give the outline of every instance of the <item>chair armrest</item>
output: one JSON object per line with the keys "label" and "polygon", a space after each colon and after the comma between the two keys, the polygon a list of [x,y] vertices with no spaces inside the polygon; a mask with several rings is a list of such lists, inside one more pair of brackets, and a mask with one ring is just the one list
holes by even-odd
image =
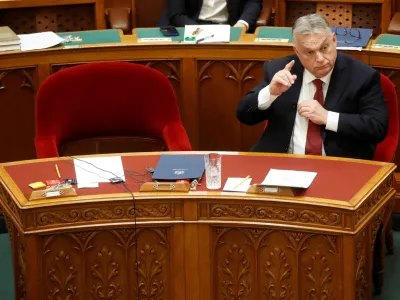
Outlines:
{"label": "chair armrest", "polygon": [[395,34],[400,34],[400,12],[396,12],[393,17],[391,21],[390,22],[388,29],[388,33]]}
{"label": "chair armrest", "polygon": [[130,26],[130,8],[109,8],[105,11],[107,18],[108,16],[108,20],[111,29],[121,29],[124,33],[125,34],[129,34],[131,29]]}
{"label": "chair armrest", "polygon": [[272,12],[272,8],[270,7],[263,7],[263,8],[257,21],[257,26],[267,26],[268,23],[271,17]]}

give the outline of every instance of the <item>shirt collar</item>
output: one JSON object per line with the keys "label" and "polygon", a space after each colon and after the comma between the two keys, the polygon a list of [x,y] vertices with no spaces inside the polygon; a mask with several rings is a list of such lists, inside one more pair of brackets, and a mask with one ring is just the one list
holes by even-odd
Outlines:
{"label": "shirt collar", "polygon": [[[309,83],[310,83],[317,78],[306,69],[304,69],[304,82],[308,84]],[[333,70],[333,67],[330,72],[328,74],[321,78],[318,78],[326,84],[329,84]]]}

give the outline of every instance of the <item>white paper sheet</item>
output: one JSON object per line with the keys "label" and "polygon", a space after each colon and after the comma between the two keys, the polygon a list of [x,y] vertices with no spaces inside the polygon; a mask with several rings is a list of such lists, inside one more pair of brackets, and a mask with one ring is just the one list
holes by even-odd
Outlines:
{"label": "white paper sheet", "polygon": [[252,180],[252,178],[241,178],[232,177],[228,178],[223,189],[223,191],[243,192],[247,192],[248,189]]}
{"label": "white paper sheet", "polygon": [[21,44],[21,50],[23,51],[43,49],[52,47],[57,45],[64,41],[63,40],[63,39],[53,32],[40,32],[42,33],[23,34],[17,36],[20,38]]}
{"label": "white paper sheet", "polygon": [[261,185],[282,186],[289,187],[304,188],[308,188],[311,184],[317,174],[316,172],[285,170],[271,169],[267,175]]}
{"label": "white paper sheet", "polygon": [[[230,41],[230,25],[186,25],[184,32],[184,39],[183,43],[187,43],[192,44],[197,42],[200,43],[222,43]],[[187,41],[185,37],[191,37],[193,32],[197,29],[201,30],[194,41]]]}
{"label": "white paper sheet", "polygon": [[125,181],[124,169],[123,168],[122,161],[120,156],[111,156],[109,157],[78,158],[74,160],[75,171],[78,185],[82,186],[86,186],[91,183],[110,182],[110,179],[114,177],[121,177]]}

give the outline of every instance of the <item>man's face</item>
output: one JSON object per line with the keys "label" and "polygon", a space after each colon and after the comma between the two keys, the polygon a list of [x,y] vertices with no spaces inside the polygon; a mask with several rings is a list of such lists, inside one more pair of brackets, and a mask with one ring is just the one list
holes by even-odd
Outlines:
{"label": "man's face", "polygon": [[308,71],[318,78],[322,78],[328,74],[334,66],[337,57],[336,42],[336,35],[326,30],[324,30],[319,33],[304,35],[295,35],[295,44],[294,49],[302,64]]}

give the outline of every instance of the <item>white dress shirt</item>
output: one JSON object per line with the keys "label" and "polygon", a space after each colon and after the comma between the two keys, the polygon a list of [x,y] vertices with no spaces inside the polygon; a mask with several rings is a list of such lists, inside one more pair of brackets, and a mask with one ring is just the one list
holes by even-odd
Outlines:
{"label": "white dress shirt", "polygon": [[[226,24],[229,16],[227,8],[227,0],[203,0],[203,2],[199,17],[199,20],[215,22],[215,23]],[[247,28],[247,30],[249,26],[247,22],[243,20],[239,20],[238,22],[240,22],[244,24]]]}
{"label": "white dress shirt", "polygon": [[[296,115],[294,127],[288,151],[288,153],[301,154],[305,154],[305,150],[309,120],[301,116],[297,111]],[[312,81],[317,78],[304,68],[302,87],[299,95],[298,104],[305,100],[312,100],[316,91],[316,87]],[[270,95],[269,84],[259,92],[258,99],[258,108],[261,110],[266,110],[275,100],[279,101],[279,96]],[[339,119],[339,113],[328,111],[326,130],[337,132]],[[333,69],[328,74],[320,79],[323,83],[322,90],[323,88],[324,102],[326,97]],[[324,145],[322,145],[322,155],[325,155]]]}

